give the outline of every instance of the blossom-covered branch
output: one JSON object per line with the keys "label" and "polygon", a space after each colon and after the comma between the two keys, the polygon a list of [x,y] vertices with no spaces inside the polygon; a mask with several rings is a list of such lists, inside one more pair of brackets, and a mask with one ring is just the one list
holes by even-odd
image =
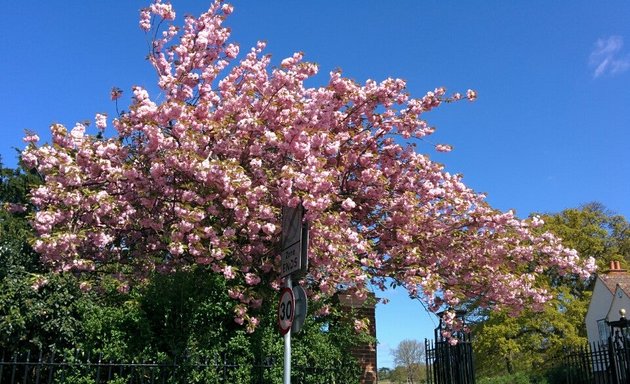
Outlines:
{"label": "blossom-covered branch", "polygon": [[[342,285],[362,297],[374,286],[384,288],[391,278],[428,303],[432,311],[474,297],[484,305],[517,308],[544,303],[550,297],[544,287],[537,286],[536,276],[550,268],[587,277],[593,269],[593,260],[582,260],[550,233],[538,237],[530,230],[541,222],[517,219],[512,212],[502,213],[491,208],[481,196],[464,185],[459,175],[451,175],[425,155],[416,152],[413,142],[434,132],[421,116],[445,102],[477,98],[475,91],[448,96],[442,87],[419,98],[409,97],[404,80],[391,79],[358,83],[331,71],[327,84],[312,89],[304,85],[319,69],[297,53],[273,67],[261,41],[236,63],[240,48],[229,41],[230,31],[223,24],[233,7],[217,1],[200,17],[186,17],[182,29],[170,24],[154,35],[150,57],[163,98],[156,100],[143,87],[133,87],[133,102],[128,111],[112,120],[116,135],[103,135],[108,116],[97,114],[98,135],[89,135],[82,123],[69,130],[59,124],[52,127],[52,144],[38,146],[32,135],[21,159],[44,175],[45,183],[31,192],[32,201],[37,210],[32,222],[39,235],[33,246],[57,270],[113,270],[146,276],[155,271],[168,272],[192,264],[205,264],[235,283],[229,295],[239,302],[234,313],[238,322],[256,326],[257,320],[246,313],[249,307],[261,306],[261,286],[279,287],[281,207],[303,205],[311,228],[310,267],[305,281],[315,298],[334,294]],[[149,33],[154,19],[165,25],[176,17],[171,5],[157,1],[141,12],[141,28]],[[441,143],[436,150],[449,151],[452,147]]]}

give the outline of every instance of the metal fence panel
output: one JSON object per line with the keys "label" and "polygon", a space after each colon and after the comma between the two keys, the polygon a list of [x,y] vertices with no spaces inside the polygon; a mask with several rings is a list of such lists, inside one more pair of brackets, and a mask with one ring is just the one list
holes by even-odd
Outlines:
{"label": "metal fence panel", "polygon": [[[225,383],[241,383],[256,384],[282,382],[282,362],[271,357],[250,361],[230,362],[223,356],[201,362],[184,359],[174,360],[170,362],[135,362],[129,363],[105,361],[102,355],[94,356],[77,351],[61,354],[55,351],[45,352],[13,352],[2,351],[0,359],[0,384],[45,384],[78,383],[154,384]],[[293,364],[292,382],[297,384],[324,383],[348,383],[357,381],[348,376],[357,371],[354,367],[340,365],[331,367],[304,366]]]}
{"label": "metal fence panel", "polygon": [[611,338],[608,344],[593,344],[587,345],[577,350],[567,352],[564,356],[560,366],[563,383],[570,384],[626,384],[630,383],[630,342],[627,338],[621,339],[615,339]]}

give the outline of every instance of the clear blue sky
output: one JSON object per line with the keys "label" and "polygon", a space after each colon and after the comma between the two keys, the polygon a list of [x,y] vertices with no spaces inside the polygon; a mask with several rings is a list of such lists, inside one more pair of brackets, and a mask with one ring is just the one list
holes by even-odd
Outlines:
{"label": "clear blue sky", "polygon": [[[276,63],[296,50],[305,52],[307,59],[318,63],[322,74],[312,85],[326,81],[329,70],[342,68],[345,75],[361,82],[369,78],[378,80],[391,76],[407,79],[410,92],[417,97],[440,85],[451,91],[478,90],[478,102],[447,105],[425,117],[439,128],[432,141],[453,144],[456,150],[448,154],[435,154],[429,144],[418,147],[446,165],[450,172],[464,174],[464,181],[478,191],[487,192],[490,203],[500,209],[515,209],[521,217],[533,212],[555,212],[595,200],[628,218],[630,213],[630,2],[625,0],[593,1],[426,1],[267,1],[234,0],[235,10],[228,23],[233,29],[233,37],[244,52],[259,39],[266,40]],[[148,51],[144,34],[138,29],[138,12],[148,1],[69,1],[1,0],[3,31],[0,35],[0,109],[2,121],[0,153],[6,166],[15,166],[14,147],[21,148],[24,129],[35,130],[46,140],[49,125],[56,121],[72,127],[75,122],[93,118],[96,112],[116,113],[108,92],[114,84],[127,92],[122,105],[127,102],[131,85],[154,86],[153,71],[144,59]],[[390,304],[378,307],[379,366],[393,366],[388,351],[404,338],[431,338],[434,324],[418,303],[409,301],[401,290],[381,295],[393,298]],[[210,3],[203,0],[175,1],[179,21],[185,13],[199,14]]]}

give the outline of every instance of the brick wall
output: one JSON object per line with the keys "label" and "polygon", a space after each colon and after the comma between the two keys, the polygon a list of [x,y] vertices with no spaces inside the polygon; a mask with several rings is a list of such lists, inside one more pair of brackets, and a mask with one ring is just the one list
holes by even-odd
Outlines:
{"label": "brick wall", "polygon": [[[352,355],[358,360],[361,366],[362,372],[360,384],[375,384],[378,382],[377,373],[378,369],[377,364],[376,342],[371,342],[356,347],[351,350]],[[365,318],[369,319],[370,324],[369,331],[372,337],[376,338],[375,306],[377,301],[374,295],[369,296],[363,300],[359,300],[351,295],[342,295],[339,296],[339,300],[342,307],[345,307],[353,310],[357,317]]]}

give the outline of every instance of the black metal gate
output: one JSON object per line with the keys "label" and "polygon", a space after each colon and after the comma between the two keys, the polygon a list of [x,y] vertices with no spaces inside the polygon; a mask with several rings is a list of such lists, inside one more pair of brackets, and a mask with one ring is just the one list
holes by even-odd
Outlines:
{"label": "black metal gate", "polygon": [[594,343],[572,351],[567,351],[560,362],[558,374],[555,382],[566,384],[626,384],[630,382],[630,342],[627,338],[622,339],[618,338],[616,340],[611,338],[608,343],[602,344]]}
{"label": "black metal gate", "polygon": [[[470,333],[461,331],[454,332],[451,330],[447,329],[442,319],[442,313],[440,313],[440,323],[434,332],[434,340],[425,339],[425,343],[427,375],[427,382],[431,384],[475,384],[472,346]],[[452,338],[457,340],[457,344],[451,344],[452,340],[445,337],[444,332],[449,332]]]}
{"label": "black metal gate", "polygon": [[607,343],[593,343],[577,350],[568,351],[564,354],[561,364],[557,382],[565,384],[630,384],[630,323],[625,316],[625,311],[622,310],[620,320],[607,322],[610,327],[610,335]]}
{"label": "black metal gate", "polygon": [[612,321],[608,323],[611,328],[611,335],[609,338],[609,349],[611,353],[612,370],[613,376],[617,383],[626,383],[630,382],[630,335],[628,331],[629,323],[625,316],[625,310],[620,310],[621,316],[620,320],[616,321]]}

